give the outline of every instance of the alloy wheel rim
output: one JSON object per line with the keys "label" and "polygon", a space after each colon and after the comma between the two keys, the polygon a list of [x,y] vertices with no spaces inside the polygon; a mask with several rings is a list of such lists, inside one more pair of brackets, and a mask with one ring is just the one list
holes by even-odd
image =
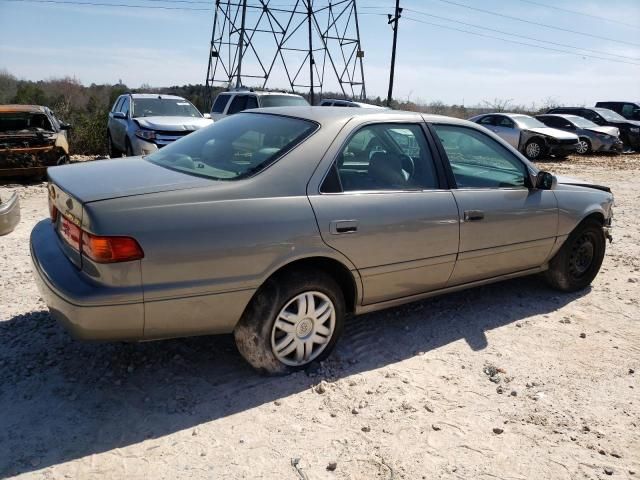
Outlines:
{"label": "alloy wheel rim", "polygon": [[580,140],[579,143],[577,151],[579,154],[583,154],[587,152],[588,150],[588,145],[585,140]]}
{"label": "alloy wheel rim", "polygon": [[293,298],[281,309],[273,325],[271,335],[271,345],[272,351],[278,360],[287,366],[302,366],[314,360],[326,349],[334,334],[336,322],[336,313],[334,303],[324,294],[317,291],[302,292]]}
{"label": "alloy wheel rim", "polygon": [[540,151],[540,147],[536,142],[529,144],[526,148],[528,156],[532,158],[536,158],[539,155]]}
{"label": "alloy wheel rim", "polygon": [[579,278],[586,274],[590,268],[595,257],[595,244],[593,238],[589,235],[583,235],[574,243],[569,260],[570,270],[574,278]]}

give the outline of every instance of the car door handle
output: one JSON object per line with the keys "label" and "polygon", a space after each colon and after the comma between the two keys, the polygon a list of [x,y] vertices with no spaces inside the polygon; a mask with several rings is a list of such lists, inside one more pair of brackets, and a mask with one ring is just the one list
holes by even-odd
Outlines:
{"label": "car door handle", "polygon": [[356,233],[358,226],[358,220],[337,220],[330,223],[330,232],[333,234],[337,234]]}
{"label": "car door handle", "polygon": [[484,212],[480,210],[468,210],[464,211],[464,220],[467,221],[476,221],[484,219]]}

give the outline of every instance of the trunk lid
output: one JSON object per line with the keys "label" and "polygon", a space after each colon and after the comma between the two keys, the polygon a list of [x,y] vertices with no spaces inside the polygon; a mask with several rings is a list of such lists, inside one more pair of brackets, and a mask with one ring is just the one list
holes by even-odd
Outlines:
{"label": "trunk lid", "polygon": [[213,180],[198,177],[174,171],[157,165],[145,160],[141,157],[129,157],[121,159],[101,160],[91,162],[48,168],[48,174],[53,187],[62,189],[66,194],[82,204],[97,201],[130,196],[208,186],[215,184]]}

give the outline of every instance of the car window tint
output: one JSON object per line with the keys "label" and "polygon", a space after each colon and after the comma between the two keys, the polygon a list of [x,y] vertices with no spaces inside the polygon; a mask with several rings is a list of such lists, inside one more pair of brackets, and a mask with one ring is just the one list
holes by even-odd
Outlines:
{"label": "car window tint", "polygon": [[498,188],[525,187],[525,166],[518,158],[497,142],[485,134],[474,129],[448,125],[433,125],[444,148],[453,171],[456,182],[459,188]]}
{"label": "car window tint", "polygon": [[123,102],[121,106],[119,111],[125,114],[125,116],[128,116],[129,110],[129,97],[125,97]]}
{"label": "car window tint", "polygon": [[512,120],[507,117],[499,117],[498,121],[497,122],[497,126],[508,128],[515,128],[515,124]]}
{"label": "car window tint", "polygon": [[227,114],[230,115],[237,113],[244,110],[247,102],[247,95],[236,95],[233,99],[228,109]]}
{"label": "car window tint", "polygon": [[487,116],[480,119],[479,124],[484,125],[495,125],[495,117],[493,116]]}
{"label": "car window tint", "polygon": [[231,96],[227,94],[219,94],[215,101],[213,106],[212,109],[212,113],[223,113],[226,106]]}
{"label": "car window tint", "polygon": [[201,129],[145,157],[146,160],[164,167],[186,173],[218,180],[236,180],[249,177],[258,173],[304,140],[317,129],[318,125],[311,121],[274,115],[251,113],[241,113],[223,119],[206,128]]}
{"label": "car window tint", "polygon": [[112,110],[112,112],[116,112],[120,111],[120,108],[123,102],[125,97],[121,97],[119,98],[118,98]]}
{"label": "car window tint", "polygon": [[624,104],[621,109],[620,113],[625,117],[631,117],[634,111],[634,106],[631,104]]}
{"label": "car window tint", "polygon": [[[389,124],[378,124],[364,127],[354,134],[340,153],[336,163],[338,175],[343,191],[417,190],[438,188],[438,184],[434,162],[423,132],[419,125]],[[326,191],[324,184],[322,191]]]}
{"label": "car window tint", "polygon": [[245,109],[251,109],[258,108],[258,102],[256,97],[254,96],[248,96],[247,99]]}

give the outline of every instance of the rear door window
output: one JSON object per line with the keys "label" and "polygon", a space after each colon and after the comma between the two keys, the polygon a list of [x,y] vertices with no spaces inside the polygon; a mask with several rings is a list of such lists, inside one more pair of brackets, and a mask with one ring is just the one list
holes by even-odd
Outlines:
{"label": "rear door window", "polygon": [[228,116],[245,110],[247,102],[247,95],[236,95],[231,102],[227,112]]}
{"label": "rear door window", "polygon": [[492,126],[496,125],[496,121],[495,116],[491,115],[488,116],[484,117],[478,122],[478,123],[482,125],[487,126],[487,125]]}
{"label": "rear door window", "polygon": [[253,96],[248,96],[246,102],[245,110],[246,109],[252,109],[259,108],[257,97]]}
{"label": "rear door window", "polygon": [[213,106],[212,109],[212,113],[224,113],[225,108],[230,98],[230,95],[226,94],[222,93],[224,94],[219,94],[215,101]]}
{"label": "rear door window", "polygon": [[[362,191],[411,191],[438,188],[437,175],[432,155],[421,127],[415,124],[377,124],[363,127],[353,135],[338,157],[334,166],[343,192]],[[336,177],[329,175],[328,180],[331,185],[323,185],[322,192],[335,192]]]}

